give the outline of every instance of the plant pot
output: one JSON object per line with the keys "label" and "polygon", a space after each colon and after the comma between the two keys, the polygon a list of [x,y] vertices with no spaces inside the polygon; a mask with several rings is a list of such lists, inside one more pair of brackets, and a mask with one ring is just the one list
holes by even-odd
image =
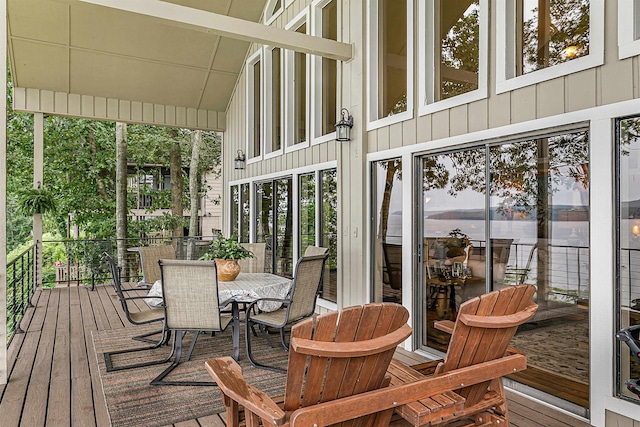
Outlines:
{"label": "plant pot", "polygon": [[229,282],[235,280],[240,272],[240,267],[237,259],[216,259],[218,281]]}

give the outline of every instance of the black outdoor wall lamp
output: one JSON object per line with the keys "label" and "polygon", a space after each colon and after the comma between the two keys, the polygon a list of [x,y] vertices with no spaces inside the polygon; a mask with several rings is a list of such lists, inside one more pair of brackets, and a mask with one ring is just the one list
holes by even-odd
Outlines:
{"label": "black outdoor wall lamp", "polygon": [[353,125],[353,118],[349,112],[346,108],[341,108],[341,120],[335,125],[336,129],[336,140],[340,142],[345,141],[351,141],[350,132]]}
{"label": "black outdoor wall lamp", "polygon": [[241,170],[245,168],[245,159],[246,159],[245,155],[242,150],[238,150],[237,152],[237,156],[234,161],[235,169],[237,170]]}

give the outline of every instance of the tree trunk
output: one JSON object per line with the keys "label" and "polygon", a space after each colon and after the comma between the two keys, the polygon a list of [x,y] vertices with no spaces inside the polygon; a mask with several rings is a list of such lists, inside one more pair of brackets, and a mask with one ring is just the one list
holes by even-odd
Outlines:
{"label": "tree trunk", "polygon": [[[183,214],[183,189],[182,166],[180,146],[178,140],[177,130],[173,129],[170,132],[173,138],[174,142],[171,147],[170,152],[170,174],[171,196],[171,209],[172,215],[175,219],[182,218]],[[177,222],[172,231],[172,238],[180,238],[184,236],[184,230],[181,222]]]}
{"label": "tree trunk", "polygon": [[200,198],[198,189],[199,189],[198,163],[200,151],[201,139],[201,131],[198,130],[193,133],[192,138],[192,147],[189,177],[190,210],[190,215],[189,236],[194,236],[198,235],[198,211]]}
{"label": "tree trunk", "polygon": [[126,272],[125,259],[127,245],[125,240],[128,236],[128,227],[127,220],[128,216],[127,201],[127,124],[118,122],[116,124],[116,229],[118,265]]}

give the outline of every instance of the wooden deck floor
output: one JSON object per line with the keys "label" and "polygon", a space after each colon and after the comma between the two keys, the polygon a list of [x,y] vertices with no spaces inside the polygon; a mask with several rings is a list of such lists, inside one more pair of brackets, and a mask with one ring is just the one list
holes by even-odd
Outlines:
{"label": "wooden deck floor", "polygon": [[[83,287],[58,288],[51,290],[37,290],[33,300],[34,308],[29,309],[21,326],[25,333],[16,335],[9,348],[9,383],[0,387],[0,424],[4,427],[108,427],[109,422],[91,338],[91,331],[130,327],[110,286],[97,286],[96,290],[92,292]],[[589,425],[574,418],[511,393],[509,403],[512,425],[516,427],[585,427]],[[175,424],[175,427],[224,427],[224,420],[216,415]],[[396,356],[406,363],[425,361],[421,357],[409,352],[401,352]]]}

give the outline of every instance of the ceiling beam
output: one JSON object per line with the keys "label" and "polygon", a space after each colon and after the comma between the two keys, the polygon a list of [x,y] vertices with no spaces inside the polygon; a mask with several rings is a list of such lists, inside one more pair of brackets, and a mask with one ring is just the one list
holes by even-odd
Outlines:
{"label": "ceiling beam", "polygon": [[261,44],[274,46],[342,61],[347,61],[353,58],[353,50],[350,44],[299,33],[227,16],[157,0],[65,0],[71,4],[76,1],[120,10],[152,17],[166,21],[171,24],[235,39]]}

